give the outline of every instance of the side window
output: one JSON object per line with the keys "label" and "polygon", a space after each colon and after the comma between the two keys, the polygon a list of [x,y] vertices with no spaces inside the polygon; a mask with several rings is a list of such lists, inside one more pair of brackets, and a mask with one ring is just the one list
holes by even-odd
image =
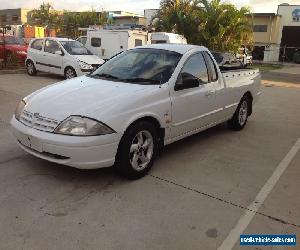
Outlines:
{"label": "side window", "polygon": [[55,54],[56,51],[60,51],[61,50],[57,42],[52,40],[46,40],[44,48],[44,51],[50,53]]}
{"label": "side window", "polygon": [[101,47],[101,38],[97,38],[93,37],[92,39],[91,37],[91,46],[94,47]]}
{"label": "side window", "polygon": [[31,48],[34,49],[38,50],[42,50],[43,44],[43,40],[42,39],[38,39],[38,40],[33,41],[31,45]]}
{"label": "side window", "polygon": [[82,43],[84,46],[86,44],[87,38],[86,37],[82,37],[78,39],[78,42]]}
{"label": "side window", "polygon": [[168,42],[165,40],[152,40],[151,43],[154,44],[164,44]]}
{"label": "side window", "polygon": [[218,75],[216,66],[211,57],[207,52],[203,52],[207,66],[209,74],[210,81],[217,81],[218,79]]}
{"label": "side window", "polygon": [[186,62],[182,69],[181,74],[183,76],[190,76],[198,78],[198,79],[201,85],[202,84],[208,83],[208,74],[206,65],[203,57],[201,53],[197,53],[197,54],[192,55]]}
{"label": "side window", "polygon": [[142,40],[140,39],[135,39],[135,46],[142,46]]}

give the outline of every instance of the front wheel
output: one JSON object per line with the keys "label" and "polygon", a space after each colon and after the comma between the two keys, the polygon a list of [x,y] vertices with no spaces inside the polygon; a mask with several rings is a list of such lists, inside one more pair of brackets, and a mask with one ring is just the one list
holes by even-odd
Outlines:
{"label": "front wheel", "polygon": [[65,70],[64,75],[66,80],[67,79],[71,79],[77,77],[77,75],[75,71],[72,67],[67,67]]}
{"label": "front wheel", "polygon": [[29,61],[26,62],[26,68],[28,75],[32,76],[36,75],[37,71],[33,62],[29,60]]}
{"label": "front wheel", "polygon": [[228,122],[229,127],[234,130],[238,130],[236,131],[243,129],[247,122],[247,118],[248,119],[251,102],[250,102],[248,97],[246,96],[244,96],[241,100],[232,118]]}
{"label": "front wheel", "polygon": [[151,123],[147,121],[139,121],[128,129],[121,140],[117,154],[115,167],[120,174],[129,179],[138,179],[146,175],[152,166],[157,153],[158,143],[158,135],[157,128]]}

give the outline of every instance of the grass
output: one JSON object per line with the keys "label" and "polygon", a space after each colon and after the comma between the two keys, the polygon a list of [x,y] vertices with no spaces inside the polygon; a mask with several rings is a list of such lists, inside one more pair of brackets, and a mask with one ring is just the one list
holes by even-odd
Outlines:
{"label": "grass", "polygon": [[259,68],[259,69],[261,72],[275,70],[283,68],[283,65],[279,64],[265,64],[255,63],[248,68]]}

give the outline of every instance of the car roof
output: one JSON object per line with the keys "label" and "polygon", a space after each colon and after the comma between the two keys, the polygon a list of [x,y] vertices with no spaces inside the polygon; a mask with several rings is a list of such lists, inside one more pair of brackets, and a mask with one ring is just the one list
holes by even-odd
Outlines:
{"label": "car roof", "polygon": [[33,40],[38,39],[50,39],[58,41],[76,41],[74,40],[69,38],[57,37],[45,37],[41,38],[36,38]]}
{"label": "car roof", "polygon": [[207,48],[203,46],[192,45],[186,44],[150,44],[152,45],[147,45],[136,47],[137,48],[151,48],[156,49],[167,50],[175,52],[182,54],[184,54],[189,51],[193,49],[203,50],[207,50]]}

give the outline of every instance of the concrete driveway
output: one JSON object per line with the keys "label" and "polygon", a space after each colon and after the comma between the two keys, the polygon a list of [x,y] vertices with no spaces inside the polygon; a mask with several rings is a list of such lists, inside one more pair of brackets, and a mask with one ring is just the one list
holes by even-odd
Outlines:
{"label": "concrete driveway", "polygon": [[[267,87],[263,88],[263,95],[248,123],[243,131],[235,132],[228,130],[225,123],[167,147],[164,153],[157,161],[149,175],[142,179],[135,181],[124,180],[117,176],[112,169],[105,169],[85,171],[57,165],[36,158],[22,151],[15,143],[10,133],[9,120],[13,113],[17,102],[32,91],[62,79],[47,75],[32,77],[22,74],[0,75],[0,249],[179,249],[253,249],[271,249],[267,247],[240,247],[239,242],[239,233],[260,234],[297,234],[298,242],[300,234],[300,202],[299,198],[300,178],[300,140],[300,89]],[[287,249],[282,247],[272,249]]]}

